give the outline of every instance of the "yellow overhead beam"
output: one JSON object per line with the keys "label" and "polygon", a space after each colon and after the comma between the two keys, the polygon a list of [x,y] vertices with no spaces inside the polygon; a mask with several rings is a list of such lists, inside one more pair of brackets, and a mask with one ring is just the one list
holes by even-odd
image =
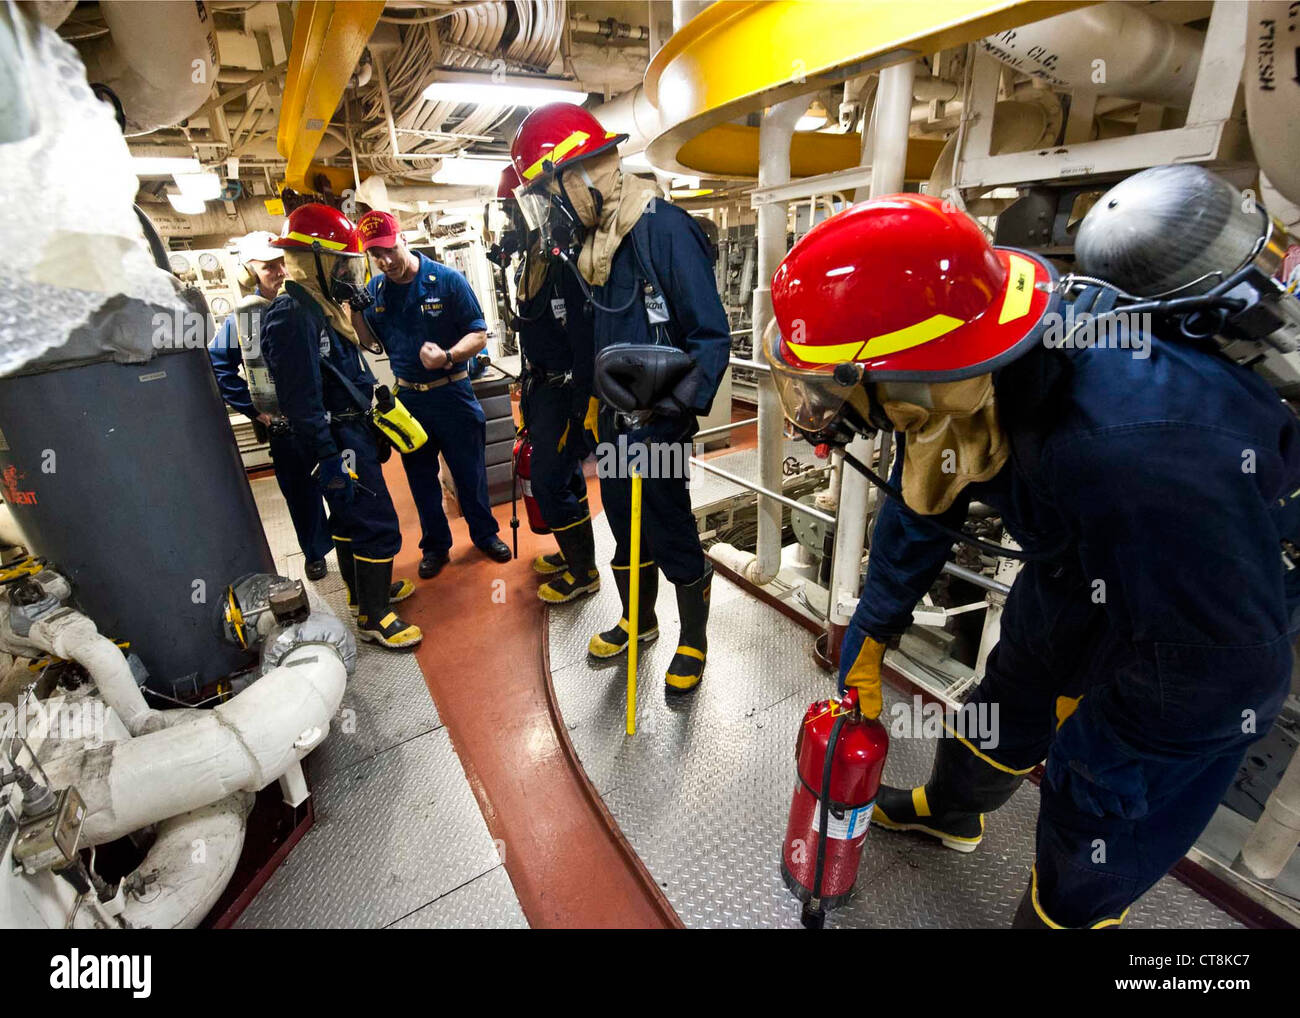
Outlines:
{"label": "yellow overhead beam", "polygon": [[292,48],[277,134],[277,149],[288,161],[285,181],[296,190],[311,190],[305,181],[306,173],[325,129],[337,108],[358,60],[384,8],[384,0],[304,0],[297,5]]}
{"label": "yellow overhead beam", "polygon": [[[727,123],[789,98],[811,92],[882,67],[913,59],[1089,4],[1093,0],[929,0],[923,3],[894,0],[719,0],[677,31],[650,62],[645,79],[646,94],[659,110],[661,123],[671,125],[648,144],[647,156],[655,167],[694,176],[757,176],[757,128]],[[799,134],[792,145],[792,160],[806,167],[803,176],[858,165],[857,152],[846,163],[843,149],[814,139],[832,136]],[[735,173],[740,162],[734,150],[744,131],[755,136],[744,147],[754,155],[743,163],[748,172]]]}

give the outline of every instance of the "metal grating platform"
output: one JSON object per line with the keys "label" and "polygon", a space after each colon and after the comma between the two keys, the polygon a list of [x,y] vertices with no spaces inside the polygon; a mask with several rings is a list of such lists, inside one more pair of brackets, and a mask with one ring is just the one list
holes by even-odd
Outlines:
{"label": "metal grating platform", "polygon": [[[793,745],[806,704],[833,691],[833,681],[811,658],[811,634],[719,576],[714,579],[708,673],[699,691],[687,700],[666,700],[661,677],[677,640],[676,610],[672,586],[662,582],[657,607],[663,636],[642,653],[637,736],[624,736],[625,670],[624,660],[602,667],[588,665],[585,649],[589,634],[608,627],[620,615],[617,596],[607,568],[601,568],[606,581],[597,595],[550,612],[550,664],[559,707],[584,767],[618,823],[685,923],[692,927],[798,927],[799,905],[783,885],[777,868],[794,776]],[[871,831],[854,900],[829,916],[828,926],[867,928],[1007,928],[1024,887],[1032,860],[1038,790],[1028,783],[988,821],[986,838],[976,852],[963,856],[915,835]],[[1232,928],[1238,922],[1176,880],[1167,876],[1133,908],[1126,926],[1137,928]],[[885,778],[899,786],[920,783],[928,774],[934,748],[931,741],[899,738],[892,743]],[[598,562],[609,562],[614,541],[602,517],[596,524]],[[887,687],[886,705],[906,697]]]}
{"label": "metal grating platform", "polygon": [[[295,848],[235,925],[242,928],[394,927],[401,928],[528,926],[415,657],[359,642],[357,671],[349,682],[329,737],[305,762],[315,799],[316,824]],[[293,578],[303,578],[303,559],[274,477],[250,482],[278,569]],[[324,605],[346,619],[346,592],[331,553],[327,578],[307,585],[314,606]]]}

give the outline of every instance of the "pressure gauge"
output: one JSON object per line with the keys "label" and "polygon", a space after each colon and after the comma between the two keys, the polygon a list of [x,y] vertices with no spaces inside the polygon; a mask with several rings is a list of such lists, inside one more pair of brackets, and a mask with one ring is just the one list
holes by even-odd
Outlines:
{"label": "pressure gauge", "polygon": [[210,309],[214,316],[219,316],[228,314],[231,310],[231,304],[227,298],[220,296],[216,296],[211,300]]}
{"label": "pressure gauge", "polygon": [[218,271],[220,267],[219,262],[215,255],[209,252],[205,252],[199,258],[199,267],[205,272],[214,272]]}
{"label": "pressure gauge", "polygon": [[170,256],[169,261],[170,270],[177,275],[183,275],[190,272],[191,268],[189,260],[178,252]]}

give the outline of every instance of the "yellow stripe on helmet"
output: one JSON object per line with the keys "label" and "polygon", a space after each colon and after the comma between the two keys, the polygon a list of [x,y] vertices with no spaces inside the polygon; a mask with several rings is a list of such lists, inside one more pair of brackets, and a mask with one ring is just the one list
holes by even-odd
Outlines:
{"label": "yellow stripe on helmet", "polygon": [[964,324],[961,320],[947,315],[937,314],[913,325],[871,338],[864,342],[857,342],[824,346],[789,343],[790,349],[802,360],[809,363],[826,364],[840,363],[856,359],[861,351],[871,358],[898,352],[918,346],[947,334]]}
{"label": "yellow stripe on helmet", "polygon": [[575,131],[554,147],[552,151],[541,157],[524,171],[523,176],[524,181],[531,181],[543,172],[546,162],[557,163],[574,149],[589,140],[590,135],[583,131]]}
{"label": "yellow stripe on helmet", "polygon": [[299,233],[295,231],[290,231],[281,238],[284,239],[289,239],[304,243],[310,246],[315,243],[320,243],[321,246],[329,250],[345,250],[347,246],[346,243],[319,238]]}

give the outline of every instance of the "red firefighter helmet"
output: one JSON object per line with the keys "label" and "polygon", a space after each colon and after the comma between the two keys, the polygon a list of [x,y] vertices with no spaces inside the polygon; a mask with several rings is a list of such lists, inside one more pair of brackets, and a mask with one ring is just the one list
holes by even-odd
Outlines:
{"label": "red firefighter helmet", "polygon": [[511,160],[524,185],[530,185],[555,169],[610,149],[627,139],[627,135],[608,132],[592,114],[580,106],[568,103],[553,103],[539,107],[528,115],[521,124],[511,144]]}
{"label": "red firefighter helmet", "polygon": [[[973,220],[936,198],[917,194],[895,194],[857,204],[814,227],[786,255],[772,279],[771,294],[775,317],[761,341],[789,419],[807,431],[821,431],[860,388],[857,381],[957,381],[991,371],[1027,352],[1036,340],[1035,327],[1056,298],[1051,290],[1057,274],[1048,263],[1024,251],[992,247]],[[835,370],[845,363],[856,366],[848,372]]]}
{"label": "red firefighter helmet", "polygon": [[310,203],[294,209],[284,222],[280,237],[271,242],[274,247],[289,250],[312,250],[317,242],[325,252],[339,255],[361,257],[362,251],[359,236],[353,223],[341,212],[327,205],[316,203]]}
{"label": "red firefighter helmet", "polygon": [[518,173],[513,164],[509,164],[502,169],[499,180],[497,192],[497,198],[501,200],[515,200],[515,190],[521,186],[521,181]]}

